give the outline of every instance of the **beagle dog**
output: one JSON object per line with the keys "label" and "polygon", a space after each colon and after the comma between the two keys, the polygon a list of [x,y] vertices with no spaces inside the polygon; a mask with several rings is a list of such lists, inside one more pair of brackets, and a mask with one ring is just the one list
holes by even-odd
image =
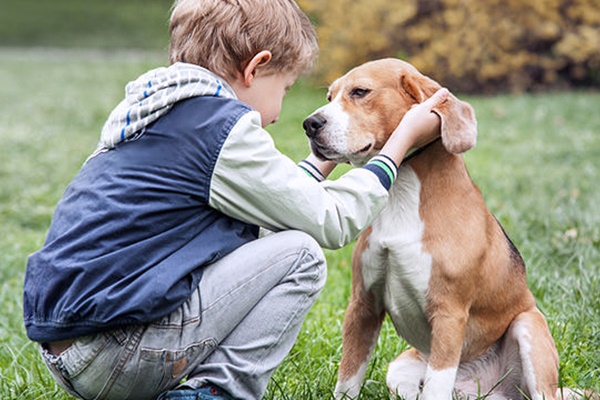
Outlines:
{"label": "beagle dog", "polygon": [[[448,100],[432,110],[441,117],[441,138],[412,153],[401,165],[387,205],[376,220],[358,239],[352,257],[352,293],[343,324],[343,351],[335,393],[337,399],[352,399],[358,395],[385,316],[389,316],[396,330],[411,346],[390,363],[386,381],[390,392],[404,399],[449,400],[453,398],[520,399],[546,400],[580,398],[574,391],[558,388],[558,355],[546,321],[527,285],[525,266],[521,255],[485,204],[480,191],[469,176],[461,153],[473,147],[476,141],[477,127],[474,111],[469,104],[449,94]],[[418,72],[412,65],[397,59],[383,59],[361,65],[335,81],[329,88],[327,103],[306,119],[304,125],[313,153],[319,157],[358,166],[363,165],[380,150],[403,116],[412,106],[425,100],[440,88],[439,84]]]}

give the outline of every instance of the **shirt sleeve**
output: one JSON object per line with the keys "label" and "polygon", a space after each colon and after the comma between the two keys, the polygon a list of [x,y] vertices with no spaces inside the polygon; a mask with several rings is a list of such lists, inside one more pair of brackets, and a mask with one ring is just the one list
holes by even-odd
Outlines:
{"label": "shirt sleeve", "polygon": [[310,176],[294,162],[277,150],[269,133],[261,128],[259,113],[252,111],[243,116],[233,128],[224,143],[214,169],[210,188],[209,205],[222,212],[237,219],[260,226],[272,231],[295,229],[308,233],[324,247],[333,249],[342,247],[354,240],[377,216],[387,201],[388,193],[377,174],[367,168],[357,168],[349,171],[335,181],[320,181]]}

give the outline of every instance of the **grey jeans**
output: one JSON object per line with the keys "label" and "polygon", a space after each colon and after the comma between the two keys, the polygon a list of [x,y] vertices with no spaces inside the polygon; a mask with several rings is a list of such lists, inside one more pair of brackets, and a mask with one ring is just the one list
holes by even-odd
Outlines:
{"label": "grey jeans", "polygon": [[322,250],[310,236],[298,231],[285,231],[272,234],[249,243],[206,268],[199,287],[187,301],[173,313],[149,325],[128,327],[77,339],[70,347],[59,355],[52,355],[41,345],[41,352],[45,363],[63,388],[76,397],[86,399],[153,399],[163,392],[174,388],[184,381],[186,386],[195,388],[207,383],[218,385],[236,399],[261,399],[272,373],[292,348],[305,317],[325,284],[326,266]]}

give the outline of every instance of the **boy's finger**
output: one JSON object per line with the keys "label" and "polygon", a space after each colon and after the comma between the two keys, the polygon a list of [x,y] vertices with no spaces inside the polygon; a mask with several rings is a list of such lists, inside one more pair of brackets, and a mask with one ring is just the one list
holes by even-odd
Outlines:
{"label": "boy's finger", "polygon": [[422,104],[426,104],[427,107],[431,109],[443,103],[447,100],[449,93],[448,89],[444,88],[441,88],[436,92],[428,99],[423,102]]}

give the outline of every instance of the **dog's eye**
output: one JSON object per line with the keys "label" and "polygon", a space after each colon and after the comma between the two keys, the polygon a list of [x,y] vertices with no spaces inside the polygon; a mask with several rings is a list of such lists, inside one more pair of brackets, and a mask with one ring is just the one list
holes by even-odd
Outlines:
{"label": "dog's eye", "polygon": [[350,96],[353,98],[363,98],[372,91],[370,89],[360,88],[355,88],[350,92]]}
{"label": "dog's eye", "polygon": [[326,101],[327,99],[328,103],[329,101],[330,103],[332,98],[331,93],[327,93]]}

